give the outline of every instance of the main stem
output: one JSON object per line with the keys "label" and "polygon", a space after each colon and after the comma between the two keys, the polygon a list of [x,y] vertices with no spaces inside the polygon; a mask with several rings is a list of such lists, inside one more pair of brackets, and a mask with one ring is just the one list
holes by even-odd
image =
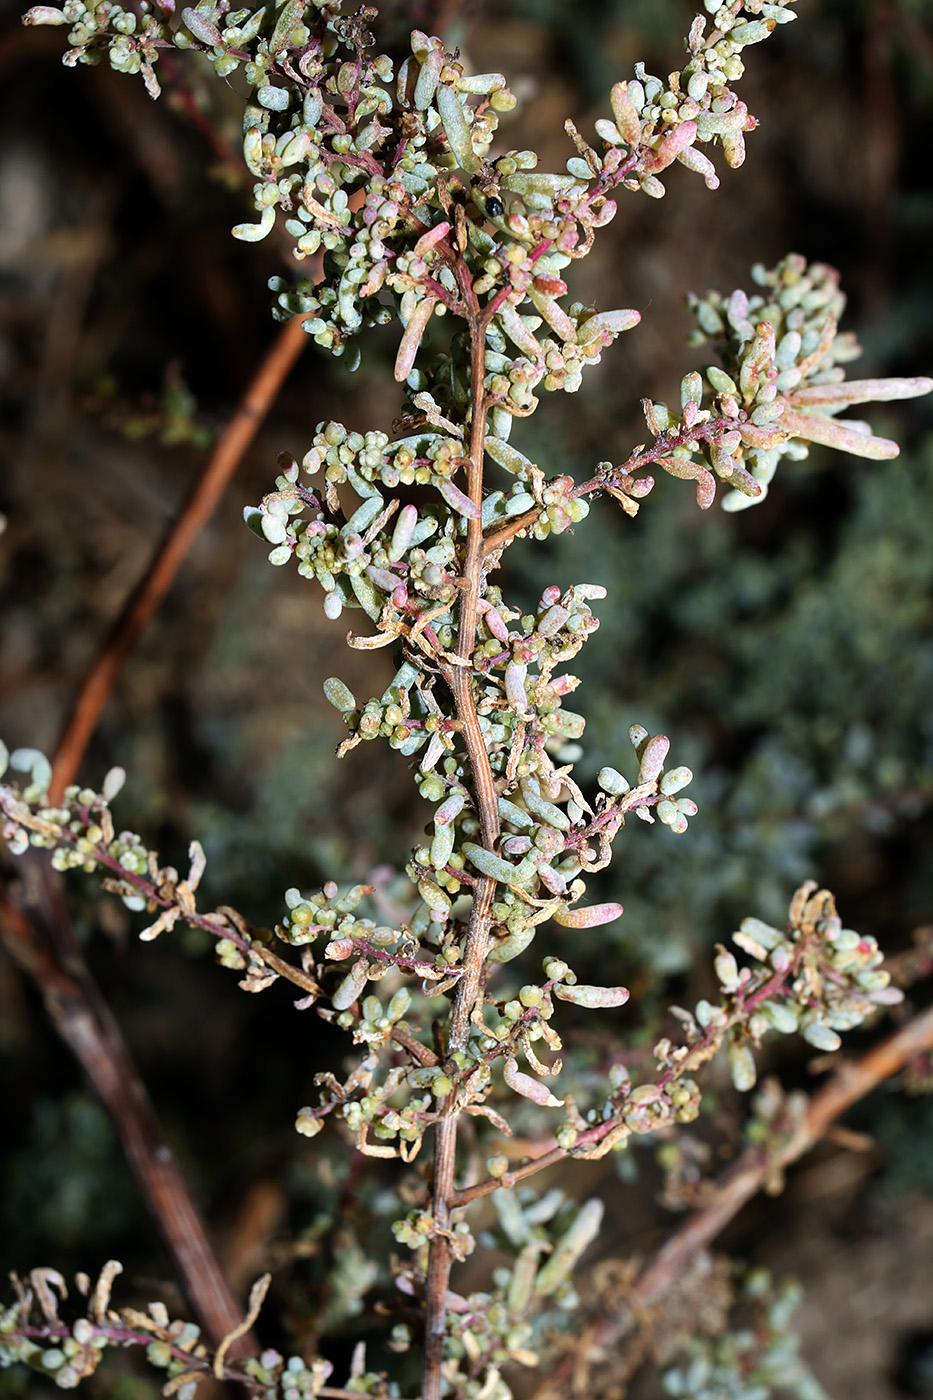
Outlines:
{"label": "main stem", "polygon": [[[457,654],[459,664],[450,665],[446,672],[467,751],[484,848],[494,850],[499,834],[498,808],[490,760],[479,724],[473,692],[473,654],[479,601],[484,583],[484,547],[480,513],[469,520],[460,599]],[[426,1283],[426,1321],[422,1400],[440,1400],[447,1316],[446,1299],[451,1263],[450,1238],[458,1121],[455,1090],[444,1103],[443,1115],[436,1127],[433,1190],[433,1226]],[[495,879],[483,876],[473,885],[473,902],[463,955],[463,971],[457,986],[448,1031],[447,1058],[465,1049],[488,947]],[[471,418],[467,491],[472,502],[482,509],[484,448],[487,409],[484,385],[486,316],[476,309],[470,323],[471,345]]]}

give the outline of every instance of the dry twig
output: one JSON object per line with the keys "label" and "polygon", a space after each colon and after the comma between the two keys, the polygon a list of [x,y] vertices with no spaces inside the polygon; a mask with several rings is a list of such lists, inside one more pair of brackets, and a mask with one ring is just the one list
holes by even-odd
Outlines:
{"label": "dry twig", "polygon": [[102,709],[111,692],[125,658],[167,592],[199,533],[212,515],[224,491],[307,339],[298,316],[285,323],[211,454],[188,501],[171,524],[145,575],[131,594],[84,679],[55,751],[49,799],[54,805],[75,776]]}

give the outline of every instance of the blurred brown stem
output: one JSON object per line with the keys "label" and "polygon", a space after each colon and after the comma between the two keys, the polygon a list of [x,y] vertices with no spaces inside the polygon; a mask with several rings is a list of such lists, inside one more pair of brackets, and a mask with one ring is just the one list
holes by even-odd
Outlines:
{"label": "blurred brown stem", "polygon": [[214,511],[228,483],[307,340],[302,328],[300,316],[285,323],[211,454],[196,485],[181,512],[171,524],[148,569],[128,599],[82,683],[55,752],[49,799],[54,806],[75,776],[102,709],[108,699],[125,658],[170,587],[193,542]]}
{"label": "blurred brown stem", "polygon": [[[747,1202],[761,1190],[774,1171],[791,1165],[824,1137],[838,1117],[877,1086],[904,1068],[913,1058],[933,1048],[933,1006],[910,1020],[860,1059],[843,1063],[824,1087],[815,1094],[798,1129],[776,1155],[766,1156],[759,1147],[749,1147],[710,1188],[705,1201],[649,1260],[618,1307],[598,1321],[587,1334],[586,1346],[594,1351],[593,1361],[616,1346],[684,1275],[693,1256],[711,1244]],[[540,1394],[539,1400],[566,1400],[576,1363],[572,1354],[557,1367]]]}
{"label": "blurred brown stem", "polygon": [[[37,986],[46,1010],[60,1036],[78,1060],[114,1124],[129,1165],[175,1263],[188,1299],[214,1346],[242,1322],[243,1310],[235,1299],[218,1264],[202,1217],[161,1130],[159,1122],[118,1026],[89,975],[75,940],[76,953],[62,951],[61,929],[69,920],[58,888],[44,877],[49,871],[41,854],[29,853],[19,868],[26,884],[38,883],[37,902],[29,918],[0,884],[0,932],[10,957]],[[250,1338],[242,1338],[235,1349],[240,1355],[250,1350]],[[45,928],[50,914],[55,920],[54,936]]]}
{"label": "blurred brown stem", "polygon": [[668,1241],[643,1270],[634,1288],[641,1302],[647,1306],[663,1295],[683,1272],[691,1256],[713,1240],[748,1200],[760,1190],[776,1167],[783,1170],[809,1151],[827,1132],[838,1117],[885,1080],[902,1070],[910,1060],[933,1046],[933,1006],[899,1028],[859,1060],[843,1062],[824,1086],[813,1096],[800,1126],[776,1157],[764,1159],[761,1150],[749,1147],[713,1188],[710,1198]]}

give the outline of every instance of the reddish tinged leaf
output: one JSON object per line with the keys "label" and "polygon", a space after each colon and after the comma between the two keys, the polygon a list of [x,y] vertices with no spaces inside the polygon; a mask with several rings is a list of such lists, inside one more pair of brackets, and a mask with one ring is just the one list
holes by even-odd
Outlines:
{"label": "reddish tinged leaf", "polygon": [[613,921],[623,914],[623,907],[618,902],[608,902],[591,906],[557,910],[553,915],[554,921],[563,926],[575,928],[593,928]]}

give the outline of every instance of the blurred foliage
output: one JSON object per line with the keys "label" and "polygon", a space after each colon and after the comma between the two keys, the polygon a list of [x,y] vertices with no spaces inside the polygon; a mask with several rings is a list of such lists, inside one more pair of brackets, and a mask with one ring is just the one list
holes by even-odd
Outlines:
{"label": "blurred foliage", "polygon": [[876,1104],[871,1124],[884,1164],[881,1181],[886,1191],[896,1196],[917,1193],[933,1198],[933,1159],[928,1149],[933,1131],[933,1099],[928,1097],[919,1101],[900,1097],[885,1103],[880,1109]]}
{"label": "blurred foliage", "polygon": [[81,1267],[81,1252],[92,1237],[96,1250],[113,1252],[121,1249],[128,1232],[138,1231],[145,1214],[122,1160],[109,1119],[101,1105],[84,1094],[72,1092],[56,1100],[44,1097],[33,1104],[32,1121],[14,1156],[9,1160],[0,1185],[0,1226],[10,1260],[35,1247],[37,1236],[63,1254],[75,1269]]}

